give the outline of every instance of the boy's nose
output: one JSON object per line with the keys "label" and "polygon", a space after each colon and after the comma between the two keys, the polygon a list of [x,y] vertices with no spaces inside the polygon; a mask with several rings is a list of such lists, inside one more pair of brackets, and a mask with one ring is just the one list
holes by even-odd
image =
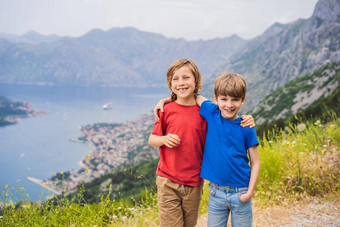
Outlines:
{"label": "boy's nose", "polygon": [[232,106],[232,102],[231,101],[227,101],[226,104],[227,107],[231,107]]}

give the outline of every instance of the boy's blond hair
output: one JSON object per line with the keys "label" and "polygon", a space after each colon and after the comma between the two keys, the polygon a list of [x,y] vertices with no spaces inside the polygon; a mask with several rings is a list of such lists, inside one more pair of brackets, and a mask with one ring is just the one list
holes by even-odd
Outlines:
{"label": "boy's blond hair", "polygon": [[229,96],[237,98],[241,98],[244,99],[246,95],[246,83],[244,79],[240,74],[234,73],[227,73],[220,76],[215,80],[214,89],[214,93],[216,97],[221,96]]}
{"label": "boy's blond hair", "polygon": [[202,89],[202,86],[204,85],[201,84],[202,78],[201,74],[198,69],[198,68],[194,62],[195,61],[193,61],[189,59],[178,59],[171,64],[167,72],[167,83],[169,88],[171,92],[171,100],[174,101],[177,99],[177,95],[171,90],[171,82],[174,74],[176,70],[180,69],[181,67],[186,66],[190,69],[195,79],[195,88],[194,92],[195,98],[198,93],[198,90]]}

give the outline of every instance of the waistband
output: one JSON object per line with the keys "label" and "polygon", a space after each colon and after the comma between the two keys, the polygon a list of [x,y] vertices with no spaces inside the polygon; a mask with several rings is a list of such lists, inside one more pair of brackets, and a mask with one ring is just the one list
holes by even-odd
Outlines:
{"label": "waistband", "polygon": [[218,189],[216,190],[231,191],[240,192],[244,191],[248,191],[248,187],[232,187],[221,185],[211,182],[210,183],[209,185],[213,188]]}

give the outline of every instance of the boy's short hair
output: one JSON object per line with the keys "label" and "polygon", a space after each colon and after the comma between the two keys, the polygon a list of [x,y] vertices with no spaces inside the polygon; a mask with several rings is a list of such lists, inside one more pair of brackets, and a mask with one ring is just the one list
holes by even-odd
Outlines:
{"label": "boy's short hair", "polygon": [[246,95],[246,83],[244,78],[240,74],[234,73],[227,73],[220,76],[215,80],[214,89],[214,93],[216,97],[221,96],[229,96],[237,98],[241,98],[244,99]]}
{"label": "boy's short hair", "polygon": [[201,82],[202,81],[202,77],[200,72],[198,69],[197,65],[192,60],[188,59],[178,59],[172,63],[168,69],[167,74],[167,83],[169,88],[171,92],[171,100],[174,101],[177,99],[177,95],[173,92],[171,90],[171,82],[174,74],[176,70],[180,69],[181,67],[186,66],[190,69],[195,79],[195,88],[194,92],[195,98],[198,93],[198,90],[202,89],[203,86]]}

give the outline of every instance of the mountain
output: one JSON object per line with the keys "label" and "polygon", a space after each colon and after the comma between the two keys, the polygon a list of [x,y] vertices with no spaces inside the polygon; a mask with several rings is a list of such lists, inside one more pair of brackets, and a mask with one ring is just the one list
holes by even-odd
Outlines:
{"label": "mountain", "polygon": [[340,25],[339,21],[340,15],[340,0],[320,0],[316,5],[313,15],[307,19],[300,19],[288,24],[275,23],[261,35],[251,40],[240,50],[236,52],[225,61],[213,74],[206,83],[209,92],[205,91],[208,96],[212,96],[213,86],[214,79],[221,74],[227,72],[236,72],[241,74],[245,77],[248,87],[246,102],[243,108],[245,110],[251,110],[261,100],[270,93],[288,82],[329,62],[333,62],[340,61]]}
{"label": "mountain", "polygon": [[[319,0],[312,15],[309,19],[300,19],[288,24],[275,23],[261,35],[251,40],[244,40],[235,35],[230,37],[210,40],[187,41],[183,39],[171,39],[155,33],[140,31],[134,28],[113,28],[107,31],[95,29],[78,38],[62,37],[52,42],[39,42],[35,44],[24,42],[19,43],[0,39],[0,83],[11,84],[66,85],[85,86],[118,86],[133,87],[166,86],[165,77],[167,69],[174,60],[180,58],[191,58],[196,62],[204,78],[204,89],[203,94],[211,98],[213,90],[213,83],[216,77],[225,72],[236,72],[244,75],[248,84],[247,100],[242,110],[247,111],[251,109],[268,94],[290,81],[327,63],[340,61],[340,0]],[[24,37],[39,37],[35,32],[30,32]]]}
{"label": "mountain", "polygon": [[140,31],[134,28],[113,28],[107,31],[95,29],[78,38],[64,37],[55,37],[54,41],[44,43],[42,36],[34,32],[29,32],[20,38],[30,41],[24,42],[17,42],[13,39],[0,39],[0,83],[9,84],[71,85],[82,86],[123,86],[127,87],[142,86],[166,86],[165,77],[167,69],[174,60],[180,58],[191,58],[196,62],[204,78],[205,87],[203,92],[205,96],[212,97],[214,79],[222,73],[227,72],[236,72],[245,76],[248,84],[248,94],[243,110],[250,110],[267,95],[288,82],[329,62],[340,61],[340,0],[320,0],[316,5],[313,15],[307,19],[300,19],[288,24],[275,23],[261,35],[251,40],[244,40],[235,35],[230,37],[210,40],[187,41],[183,39],[171,39],[155,33]]}
{"label": "mountain", "polygon": [[107,31],[95,29],[78,38],[64,37],[55,42],[41,43],[34,45],[26,43],[15,43],[0,39],[0,83],[15,84],[38,84],[92,86],[158,86],[166,84],[165,79],[166,72],[169,66],[177,58],[191,58],[198,64],[203,75],[209,74],[233,52],[242,47],[246,41],[236,36],[220,39],[192,41],[187,41],[183,39],[170,39],[155,33],[140,31],[134,28],[114,28]]}
{"label": "mountain", "polygon": [[32,30],[31,30],[20,36],[4,33],[0,33],[0,39],[3,39],[12,42],[16,43],[20,43],[37,44],[47,42],[45,43],[54,42],[60,39],[61,37],[57,35],[46,35],[48,36],[42,35],[40,34]]}
{"label": "mountain", "polygon": [[[302,111],[316,103],[323,101],[340,87],[340,62],[335,62],[333,63],[329,63],[313,71],[313,73],[308,73],[296,79],[291,81],[282,87],[278,89],[269,95],[256,106],[251,112],[251,113],[256,120],[256,124],[260,125],[264,123],[269,124],[274,121],[280,119],[286,120],[290,118],[295,114]],[[323,112],[320,108],[318,112]],[[327,111],[323,108],[324,111]]]}

